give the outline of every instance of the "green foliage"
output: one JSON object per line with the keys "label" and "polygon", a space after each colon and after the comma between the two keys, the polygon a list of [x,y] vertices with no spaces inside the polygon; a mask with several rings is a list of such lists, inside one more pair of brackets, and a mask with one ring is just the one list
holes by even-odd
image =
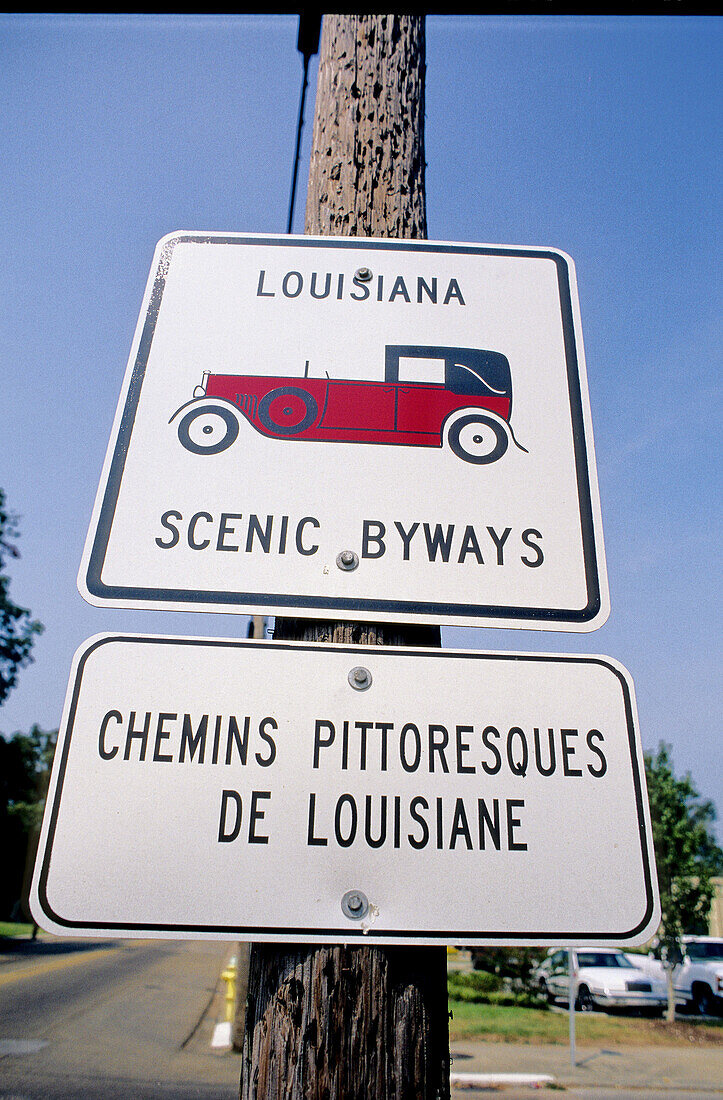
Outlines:
{"label": "green foliage", "polygon": [[0,918],[9,918],[15,915],[16,907],[22,896],[28,854],[32,854],[41,817],[58,730],[45,731],[36,725],[27,733],[16,733],[8,739],[0,737],[0,848],[3,853],[3,874],[0,878]]}
{"label": "green foliage", "polygon": [[645,753],[645,766],[661,902],[662,918],[659,938],[663,947],[673,957],[679,948],[680,937],[685,934],[706,934],[707,919],[715,889],[710,879],[723,872],[723,852],[715,841],[710,827],[716,816],[713,804],[707,800],[702,802],[689,774],[680,779],[674,775],[669,746],[661,742],[656,753]]}
{"label": "green foliage", "polygon": [[503,983],[501,976],[489,972],[480,970],[467,971],[452,970],[448,971],[448,989],[469,989],[474,991],[486,993],[502,989]]}
{"label": "green foliage", "polygon": [[0,705],[16,683],[19,670],[31,660],[31,651],[36,636],[43,631],[42,623],[30,618],[30,612],[16,605],[9,597],[9,578],[4,571],[8,559],[19,557],[19,552],[12,541],[18,534],[17,517],[7,510],[4,491],[0,488]]}
{"label": "green foliage", "polygon": [[546,956],[546,950],[533,948],[473,948],[472,953],[473,963],[476,969],[496,974],[503,978],[507,978],[517,985],[528,986],[532,972],[539,966]]}
{"label": "green foliage", "polygon": [[465,972],[452,970],[448,972],[448,995],[450,1000],[462,1003],[484,1004],[500,1006],[517,1007],[548,1008],[545,999],[531,992],[522,990],[503,989],[502,979],[497,975],[482,971]]}

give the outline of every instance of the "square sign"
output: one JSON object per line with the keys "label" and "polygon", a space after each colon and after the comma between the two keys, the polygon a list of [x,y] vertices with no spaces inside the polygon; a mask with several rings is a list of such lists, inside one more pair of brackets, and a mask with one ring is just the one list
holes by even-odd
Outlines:
{"label": "square sign", "polygon": [[607,657],[470,652],[138,636],[98,636],[76,654],[46,807],[32,891],[32,911],[41,926],[59,934],[190,937],[313,942],[565,944],[643,942],[654,933],[659,917],[654,860],[632,685],[624,669]]}
{"label": "square sign", "polygon": [[571,260],[555,250],[352,238],[271,237],[177,233],[158,245],[119,406],[78,582],[90,603],[120,607],[327,616],[343,619],[592,630],[607,618],[608,598],[576,288]]}

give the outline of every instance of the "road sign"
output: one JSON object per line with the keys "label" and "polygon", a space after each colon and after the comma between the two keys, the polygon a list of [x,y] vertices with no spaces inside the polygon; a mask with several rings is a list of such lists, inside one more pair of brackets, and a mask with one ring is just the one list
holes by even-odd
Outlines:
{"label": "road sign", "polygon": [[97,636],[76,654],[47,804],[33,886],[32,909],[41,926],[60,934],[195,936],[276,941],[411,943],[638,943],[654,934],[659,912],[646,795],[632,686],[625,671],[610,658],[157,637]]}
{"label": "road sign", "polygon": [[408,241],[177,233],[158,245],[133,346],[79,577],[80,592],[92,603],[119,607],[319,615],[350,619],[589,630],[601,625],[608,613],[607,587],[575,280],[571,260],[555,250]]}

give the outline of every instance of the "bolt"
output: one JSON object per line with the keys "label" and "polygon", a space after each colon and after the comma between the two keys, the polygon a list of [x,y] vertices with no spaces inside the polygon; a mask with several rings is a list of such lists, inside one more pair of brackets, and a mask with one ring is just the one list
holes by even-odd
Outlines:
{"label": "bolt", "polygon": [[359,280],[364,282],[372,280],[372,271],[367,267],[360,267],[355,273],[355,277]]}
{"label": "bolt", "polygon": [[353,920],[360,920],[364,918],[369,911],[369,903],[367,897],[362,891],[355,890],[345,892],[341,900],[341,907],[344,914],[349,918]]}
{"label": "bolt", "polygon": [[372,684],[372,676],[368,669],[358,666],[350,671],[348,675],[348,681],[352,687],[358,690],[365,690]]}
{"label": "bolt", "polygon": [[346,571],[351,571],[356,569],[359,563],[359,559],[356,553],[351,550],[344,550],[337,555],[336,562],[339,569]]}

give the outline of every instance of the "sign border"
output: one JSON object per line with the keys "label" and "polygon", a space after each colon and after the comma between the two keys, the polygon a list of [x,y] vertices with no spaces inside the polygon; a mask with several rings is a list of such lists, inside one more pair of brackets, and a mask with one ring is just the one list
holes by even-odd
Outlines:
{"label": "sign border", "polygon": [[[443,622],[448,625],[517,627],[588,631],[602,626],[609,612],[601,524],[597,538],[591,478],[595,477],[590,460],[593,450],[591,427],[586,422],[579,335],[576,328],[570,273],[572,262],[562,251],[542,248],[332,237],[284,237],[264,235],[178,232],[159,241],[149,284],[146,314],[139,319],[135,357],[121,417],[109,447],[107,479],[101,481],[94,516],[78,580],[82,596],[98,606],[167,608],[238,613],[248,609],[276,614],[308,612],[369,620],[388,617],[388,621]],[[576,479],[587,598],[584,607],[574,609],[363,598],[288,595],[282,594],[108,585],[103,582],[102,573],[127,453],[173,250],[178,243],[246,245],[293,248],[316,247],[534,258],[552,260],[556,266],[567,370],[567,387],[572,421]]]}
{"label": "sign border", "polygon": [[637,750],[634,693],[629,675],[620,663],[602,655],[552,654],[387,647],[374,647],[374,655],[385,654],[414,658],[421,656],[448,659],[509,661],[602,665],[621,682],[635,795],[639,839],[645,886],[645,911],[637,925],[627,931],[597,932],[556,931],[548,933],[491,931],[487,930],[409,932],[354,928],[311,929],[304,927],[270,929],[266,926],[145,923],[126,921],[81,921],[65,919],[54,911],[47,896],[49,867],[81,684],[86,663],[91,654],[102,645],[125,642],[167,645],[201,645],[214,648],[259,649],[304,652],[333,652],[358,657],[369,656],[369,647],[323,643],[269,642],[245,639],[224,639],[122,634],[103,634],[89,639],[76,653],[63,722],[63,753],[53,775],[52,799],[47,825],[44,820],[38,859],[33,876],[40,912],[69,933],[85,930],[109,933],[155,934],[178,938],[238,936],[268,942],[360,942],[384,944],[451,942],[477,944],[542,944],[634,942],[643,929],[647,929],[656,910],[657,896],[651,863],[652,845],[642,781],[644,773]]}

